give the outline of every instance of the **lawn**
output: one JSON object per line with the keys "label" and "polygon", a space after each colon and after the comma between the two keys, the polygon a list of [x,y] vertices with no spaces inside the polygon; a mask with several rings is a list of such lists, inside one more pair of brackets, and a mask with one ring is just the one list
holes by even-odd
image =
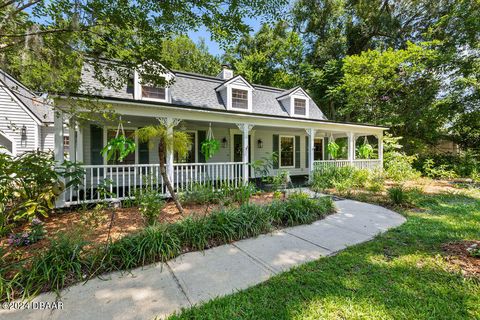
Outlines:
{"label": "lawn", "polygon": [[478,275],[464,274],[442,248],[446,243],[467,240],[480,240],[480,192],[475,190],[433,194],[412,193],[409,209],[396,208],[408,218],[404,225],[377,237],[373,241],[352,247],[334,256],[320,259],[272,278],[266,282],[244,291],[211,301],[204,305],[185,310],[178,315],[172,315],[172,319],[359,319],[480,319],[480,279]]}

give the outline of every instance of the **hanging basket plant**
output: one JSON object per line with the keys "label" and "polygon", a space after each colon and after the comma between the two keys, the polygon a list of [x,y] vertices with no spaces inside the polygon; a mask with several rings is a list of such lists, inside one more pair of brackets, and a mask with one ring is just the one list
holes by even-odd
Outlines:
{"label": "hanging basket plant", "polygon": [[121,120],[120,121],[115,138],[109,140],[104,148],[102,149],[101,154],[106,157],[107,161],[113,160],[121,162],[131,153],[135,151],[136,146],[134,141],[131,139],[126,137],[124,131],[123,126]]}
{"label": "hanging basket plant", "polygon": [[210,159],[214,154],[216,154],[219,149],[219,143],[217,140],[213,139],[208,139],[204,141],[203,142],[201,146],[201,150],[204,155],[206,160]]}
{"label": "hanging basket plant", "polygon": [[373,155],[374,151],[373,147],[369,144],[367,139],[365,136],[365,140],[363,145],[361,145],[358,151],[361,159],[370,159]]}
{"label": "hanging basket plant", "polygon": [[332,158],[332,159],[336,159],[338,155],[338,151],[340,150],[340,146],[333,140],[329,142],[327,146],[327,150],[329,154]]}

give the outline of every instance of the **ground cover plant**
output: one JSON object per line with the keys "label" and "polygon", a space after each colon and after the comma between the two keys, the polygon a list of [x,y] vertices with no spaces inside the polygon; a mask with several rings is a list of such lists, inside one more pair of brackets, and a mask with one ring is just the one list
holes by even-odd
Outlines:
{"label": "ground cover plant", "polygon": [[[480,272],[476,275],[465,266],[466,260],[445,249],[445,244],[470,243],[465,248],[471,247],[471,243],[478,239],[480,227],[480,191],[472,189],[460,189],[442,185],[432,185],[430,189],[420,192],[410,192],[411,206],[407,208],[396,207],[407,219],[405,224],[377,237],[372,241],[351,247],[334,256],[320,259],[276,276],[261,284],[235,294],[213,300],[203,305],[184,310],[169,319],[348,319],[478,319],[480,315]],[[384,192],[379,202],[384,203],[390,202]],[[469,263],[480,260],[469,257]],[[475,269],[480,270],[479,263]]]}
{"label": "ground cover plant", "polygon": [[129,269],[158,261],[166,261],[186,251],[193,250],[201,250],[217,245],[261,234],[281,227],[312,222],[325,216],[334,210],[331,198],[311,199],[294,195],[291,199],[276,200],[266,205],[249,204],[216,210],[205,216],[188,217],[173,223],[162,223],[147,227],[140,231],[123,237],[115,241],[108,241],[100,245],[96,245],[85,240],[81,233],[62,235],[51,239],[52,243],[46,250],[35,256],[12,263],[2,262],[0,282],[0,296],[2,300],[31,296],[43,291],[60,289],[75,282],[82,281],[106,272]]}

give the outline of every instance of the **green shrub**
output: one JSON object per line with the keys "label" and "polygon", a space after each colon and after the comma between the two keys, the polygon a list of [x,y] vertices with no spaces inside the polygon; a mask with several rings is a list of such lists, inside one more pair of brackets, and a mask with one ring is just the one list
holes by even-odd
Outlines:
{"label": "green shrub", "polygon": [[181,195],[181,201],[185,204],[215,204],[219,203],[221,198],[219,192],[215,190],[215,187],[210,183],[201,184],[197,183],[192,186],[191,190],[187,191]]}
{"label": "green shrub", "polygon": [[165,206],[165,202],[160,194],[155,190],[150,188],[146,188],[136,193],[135,198],[139,208],[140,213],[141,213],[146,225],[150,226],[156,223],[163,207]]}
{"label": "green shrub", "polygon": [[379,184],[384,182],[380,175],[382,171],[373,171],[366,169],[360,169],[350,166],[338,167],[332,166],[324,169],[316,171],[313,178],[312,187],[314,190],[319,191],[331,188],[335,188],[340,193],[350,192],[353,188],[367,188],[372,182],[372,178],[376,179],[375,183]]}
{"label": "green shrub", "polygon": [[246,185],[233,186],[227,185],[223,185],[219,191],[219,194],[224,201],[228,200],[242,204],[244,203],[248,203],[250,197],[256,193],[257,189],[255,185],[250,183]]}
{"label": "green shrub", "polygon": [[[48,251],[34,258],[30,267],[23,267],[15,273],[10,270],[0,269],[0,290],[3,299],[12,299],[12,293],[22,291],[26,297],[48,289],[58,290],[71,283],[81,281],[106,272],[131,269],[158,261],[164,262],[177,256],[184,251],[199,250],[268,232],[278,227],[289,226],[305,223],[310,223],[333,212],[333,201],[329,198],[309,199],[299,195],[285,201],[277,201],[265,206],[245,204],[237,208],[218,210],[205,217],[188,217],[178,222],[170,224],[159,224],[148,227],[137,233],[126,236],[116,241],[84,251],[86,243],[73,237],[63,236],[53,242]],[[5,277],[8,271],[9,277]]]}
{"label": "green shrub", "polygon": [[366,186],[367,190],[375,193],[383,191],[385,187],[385,176],[382,170],[376,169],[371,172],[369,179]]}
{"label": "green shrub", "polygon": [[397,182],[401,182],[409,180],[416,179],[420,177],[420,173],[412,167],[412,163],[416,160],[416,156],[409,156],[403,153],[398,152],[394,152],[389,155],[388,159],[384,163],[385,170],[387,177]]}
{"label": "green shrub", "polygon": [[[453,171],[458,177],[470,177],[476,172],[480,171],[480,153],[477,151],[467,150],[457,154],[447,153],[428,153],[420,154],[414,163],[414,167],[425,175],[429,174],[424,170],[429,168],[436,169],[440,167],[445,171]],[[426,167],[425,166],[427,160],[432,160],[431,165]]]}
{"label": "green shrub", "polygon": [[405,189],[401,186],[396,186],[389,189],[388,190],[388,195],[391,202],[396,205],[402,205],[406,203],[407,201],[407,194]]}
{"label": "green shrub", "polygon": [[436,166],[434,160],[430,159],[426,159],[423,165],[423,171],[426,176],[431,178],[438,179],[448,179],[457,178],[458,176],[454,170],[453,169],[449,169],[448,165],[443,164],[441,165]]}

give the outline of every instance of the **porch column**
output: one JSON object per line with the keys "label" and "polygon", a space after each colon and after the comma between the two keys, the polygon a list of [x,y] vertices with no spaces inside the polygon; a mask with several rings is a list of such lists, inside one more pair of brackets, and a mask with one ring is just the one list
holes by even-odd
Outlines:
{"label": "porch column", "polygon": [[242,136],[243,144],[242,142],[243,149],[242,147],[243,177],[243,182],[245,185],[248,184],[249,178],[249,163],[248,165],[249,159],[249,133],[250,131],[253,127],[253,125],[244,123],[242,124],[237,124],[238,128],[242,131]]}
{"label": "porch column", "polygon": [[378,159],[380,163],[380,169],[384,170],[383,169],[383,132],[377,136],[378,142]]}
{"label": "porch column", "polygon": [[83,132],[84,130],[82,126],[78,125],[77,124],[76,133],[76,161],[79,162],[84,162],[83,153]]}
{"label": "porch column", "polygon": [[306,146],[308,149],[308,157],[309,163],[308,161],[309,175],[309,179],[311,183],[313,181],[314,167],[314,147],[316,130],[314,128],[310,128],[306,130],[309,137],[308,141],[310,145]]}
{"label": "porch column", "polygon": [[347,134],[348,140],[348,159],[351,165],[353,166],[354,161],[355,157],[355,136],[352,132],[348,132]]}
{"label": "porch column", "polygon": [[[166,146],[166,167],[167,175],[169,179],[173,186],[175,186],[174,177],[174,158],[173,147],[171,143]],[[167,132],[167,136],[169,140],[173,139],[173,133],[174,127],[180,123],[181,119],[177,119],[168,117],[169,118],[160,118],[158,119],[161,124],[166,127]]]}
{"label": "porch column", "polygon": [[77,143],[76,126],[74,117],[69,118],[69,161],[73,162],[77,162]]}
{"label": "porch column", "polygon": [[[64,143],[63,136],[64,138],[63,117],[63,112],[56,110],[54,118],[54,159],[57,166],[63,164],[64,160]],[[56,207],[63,207],[65,203],[64,195],[63,193],[56,198]],[[63,179],[60,180],[64,183]]]}

